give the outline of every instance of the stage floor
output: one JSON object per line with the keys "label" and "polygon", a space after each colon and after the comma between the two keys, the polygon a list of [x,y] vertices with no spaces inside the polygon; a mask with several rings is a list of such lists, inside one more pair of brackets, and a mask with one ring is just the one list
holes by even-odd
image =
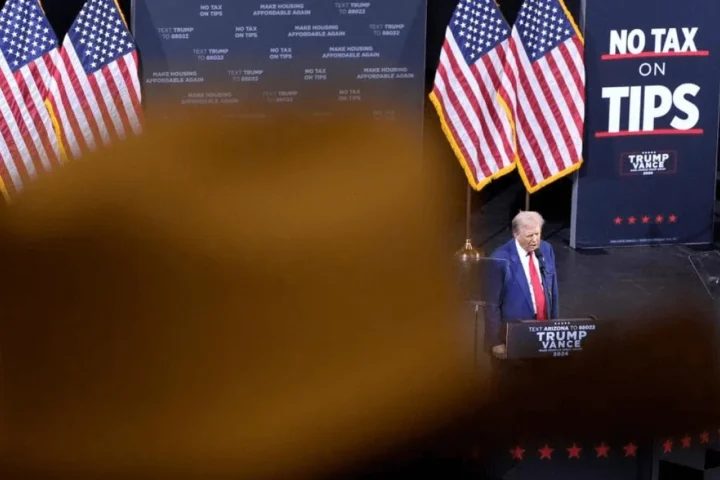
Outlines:
{"label": "stage floor", "polygon": [[[558,277],[561,315],[568,318],[592,315],[626,327],[642,337],[656,319],[667,319],[668,312],[686,309],[692,305],[692,310],[712,318],[720,311],[715,305],[720,301],[720,256],[715,245],[699,247],[681,246],[621,247],[598,250],[574,250],[569,245],[570,230],[569,211],[571,181],[560,181],[532,198],[530,208],[540,212],[545,218],[544,239],[552,244],[555,252]],[[527,453],[521,462],[512,460],[508,453],[512,445],[499,450],[497,470],[510,473],[505,478],[518,480],[582,478],[588,480],[623,479],[708,478],[709,470],[708,455],[720,450],[720,430],[709,425],[707,432],[690,428],[681,443],[681,436],[657,438],[642,444],[643,457],[627,458],[623,449],[628,442],[619,438],[612,441],[601,438],[579,440],[575,438],[547,440],[553,432],[548,433],[542,443],[527,439],[521,446]],[[472,220],[473,244],[489,255],[496,248],[511,238],[510,223],[513,216],[524,207],[524,189],[512,174],[474,195]],[[473,353],[478,372],[488,372],[490,357],[482,351],[483,335],[482,315],[477,316],[477,323],[472,323],[472,304],[468,310],[467,329],[476,328],[475,335],[468,330],[466,338],[474,338]],[[596,459],[595,450],[602,441],[609,443],[612,452],[608,462]],[[566,451],[575,439],[583,449],[582,460],[569,459]],[[539,449],[549,441],[556,453],[552,462],[538,456]],[[663,477],[666,467],[683,468],[692,467],[689,474],[684,469],[680,477]],[[677,351],[668,352],[668,364],[677,362]],[[689,370],[688,374],[701,378],[708,372]],[[458,225],[457,231],[459,247],[465,225]],[[665,446],[670,437],[675,443],[671,452]],[[658,416],[657,425],[665,425],[666,417]],[[608,374],[611,386],[617,379]],[[621,430],[626,425],[621,421],[617,427]],[[711,282],[713,276],[718,277],[715,286]],[[667,385],[675,392],[675,382]],[[711,259],[702,264],[698,258]],[[720,470],[712,470],[713,474],[720,476]],[[659,346],[659,357],[665,354]],[[706,386],[713,382],[705,378]]]}

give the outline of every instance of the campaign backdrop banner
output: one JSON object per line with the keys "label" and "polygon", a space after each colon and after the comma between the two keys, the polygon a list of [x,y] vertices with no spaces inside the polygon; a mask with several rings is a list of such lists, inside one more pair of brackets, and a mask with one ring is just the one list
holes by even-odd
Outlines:
{"label": "campaign backdrop banner", "polygon": [[587,2],[585,16],[587,99],[585,161],[574,184],[571,235],[571,246],[575,248],[678,243],[690,244],[712,243],[713,233],[720,91],[720,30],[717,25],[720,14],[720,0],[604,0]]}
{"label": "campaign backdrop banner", "polygon": [[330,117],[345,106],[351,106],[376,119],[393,121],[400,114],[407,115],[421,130],[425,95],[424,74],[425,54],[426,0],[391,0],[349,1],[313,0],[274,3],[260,0],[218,0],[214,2],[193,0],[133,0],[133,33],[140,52],[145,109],[149,114],[157,113],[165,105],[215,110],[232,118],[270,119],[278,113],[288,109],[313,117]]}

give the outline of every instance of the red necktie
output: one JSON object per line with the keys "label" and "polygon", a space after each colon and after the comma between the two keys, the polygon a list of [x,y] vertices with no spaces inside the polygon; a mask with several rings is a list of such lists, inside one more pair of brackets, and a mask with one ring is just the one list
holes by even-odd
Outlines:
{"label": "red necktie", "polygon": [[534,262],[534,252],[529,252],[529,260],[530,278],[534,296],[536,308],[536,318],[539,320],[546,320],[547,318],[545,297],[541,281]]}

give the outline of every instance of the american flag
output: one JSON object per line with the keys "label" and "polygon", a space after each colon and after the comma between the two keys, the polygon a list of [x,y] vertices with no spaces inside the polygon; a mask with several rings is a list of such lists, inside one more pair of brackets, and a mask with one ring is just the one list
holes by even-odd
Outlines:
{"label": "american flag", "polygon": [[512,170],[515,166],[515,141],[511,123],[498,98],[498,94],[510,35],[510,28],[494,0],[460,0],[447,30],[432,93],[430,97],[440,117],[443,129],[456,155],[465,169],[469,182],[478,191],[492,180]]}
{"label": "american flag", "polygon": [[114,0],[88,0],[75,20],[63,42],[54,82],[49,95],[52,107],[61,125],[63,143],[74,159],[81,156],[83,152],[96,150],[99,144],[108,146],[114,138],[126,138],[130,133],[139,134],[141,130],[141,96],[136,48],[121,12]]}
{"label": "american flag", "polygon": [[21,191],[28,182],[42,172],[51,170],[54,166],[62,163],[64,154],[53,123],[53,119],[45,103],[54,72],[54,63],[57,56],[58,41],[44,13],[38,0],[7,0],[0,13],[0,187],[7,201]]}
{"label": "american flag", "polygon": [[583,38],[562,0],[526,0],[522,6],[512,32],[506,70],[500,93],[512,114],[518,142],[518,169],[527,189],[531,193],[559,178],[577,170],[582,162],[583,131],[585,108],[585,79]]}

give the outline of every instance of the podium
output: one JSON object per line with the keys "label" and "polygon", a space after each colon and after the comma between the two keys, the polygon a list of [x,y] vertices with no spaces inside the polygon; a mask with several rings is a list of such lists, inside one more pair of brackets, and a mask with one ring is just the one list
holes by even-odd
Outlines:
{"label": "podium", "polygon": [[471,329],[468,333],[472,340],[473,369],[482,370],[483,366],[488,364],[489,360],[483,349],[485,333],[484,328],[484,309],[491,304],[499,295],[499,287],[502,283],[507,265],[507,260],[484,257],[476,260],[467,262],[457,262],[458,281],[457,288],[461,301],[470,308],[472,321]]}
{"label": "podium", "polygon": [[567,357],[577,354],[593,344],[599,337],[603,330],[602,322],[598,322],[595,317],[590,317],[552,320],[547,321],[531,320],[508,323],[506,325],[506,345],[508,358],[517,360],[538,358]]}

